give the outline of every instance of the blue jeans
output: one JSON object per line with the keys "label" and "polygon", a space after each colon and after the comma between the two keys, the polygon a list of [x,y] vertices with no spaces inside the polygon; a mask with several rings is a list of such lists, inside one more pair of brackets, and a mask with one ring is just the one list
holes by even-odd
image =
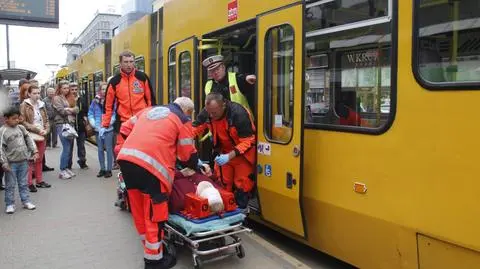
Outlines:
{"label": "blue jeans", "polygon": [[73,140],[63,137],[62,134],[63,125],[61,124],[57,124],[56,127],[59,138],[62,145],[62,152],[60,158],[60,170],[62,171],[68,168],[69,161],[70,159],[69,158],[71,154]]}
{"label": "blue jeans", "polygon": [[[98,133],[96,133],[96,139],[98,150],[98,158],[100,165],[101,170],[106,171],[110,171],[112,170],[113,162],[113,152],[114,132],[112,131],[108,132],[106,132],[103,139],[99,137]],[[107,165],[105,168],[105,158],[104,149],[105,147],[107,158]]]}
{"label": "blue jeans", "polygon": [[15,189],[15,185],[18,184],[19,192],[22,203],[30,202],[29,195],[29,191],[27,186],[28,164],[27,160],[22,162],[14,163],[10,163],[11,172],[5,172],[5,182],[6,186],[5,193],[5,202],[6,206],[13,205],[15,204],[15,199],[14,195]]}

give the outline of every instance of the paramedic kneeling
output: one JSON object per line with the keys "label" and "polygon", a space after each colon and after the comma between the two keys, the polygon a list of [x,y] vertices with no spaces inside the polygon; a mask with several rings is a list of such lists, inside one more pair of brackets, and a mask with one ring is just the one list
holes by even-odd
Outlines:
{"label": "paramedic kneeling", "polygon": [[191,99],[184,97],[179,97],[173,103],[166,106],[156,106],[144,109],[121,125],[120,133],[125,139],[118,156],[118,161],[127,188],[133,220],[144,246],[144,253],[145,269],[164,269],[173,267],[176,263],[176,258],[163,249],[164,224],[168,219],[168,200],[172,187],[174,176],[174,169],[177,158],[185,167],[197,169],[198,159],[191,130],[190,116],[193,110],[194,105]]}
{"label": "paramedic kneeling", "polygon": [[234,191],[237,204],[240,208],[247,208],[250,193],[254,186],[254,181],[252,180],[255,164],[255,152],[256,148],[255,127],[253,118],[248,109],[240,104],[225,99],[223,94],[213,92],[207,95],[205,103],[205,109],[201,111],[193,125],[195,135],[202,135],[207,128],[212,132],[214,151],[219,154],[215,159],[215,172],[217,176],[228,191]]}

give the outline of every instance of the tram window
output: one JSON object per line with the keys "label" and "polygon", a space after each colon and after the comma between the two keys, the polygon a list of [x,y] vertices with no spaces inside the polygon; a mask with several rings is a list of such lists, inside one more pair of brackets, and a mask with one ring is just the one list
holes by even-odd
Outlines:
{"label": "tram window", "polygon": [[438,1],[434,2],[425,0],[418,0],[416,7],[416,66],[415,71],[420,79],[429,84],[430,88],[436,88],[449,85],[464,86],[476,84],[477,89],[480,78],[480,2],[476,0],[448,1]]}
{"label": "tram window", "polygon": [[314,31],[319,31],[325,29],[331,29],[338,26],[352,24],[360,22],[364,22],[371,19],[381,18],[387,16],[389,13],[389,0],[353,0],[347,1],[343,0],[319,0],[313,1],[311,0],[307,2],[305,13],[305,24],[307,32]]}
{"label": "tram window", "polygon": [[179,75],[180,91],[181,96],[187,97],[191,98],[191,55],[189,51],[186,51],[181,53],[179,57],[180,65]]}
{"label": "tram window", "polygon": [[94,74],[94,84],[95,90],[94,94],[95,96],[98,92],[100,87],[100,84],[103,80],[103,72],[98,72]]}
{"label": "tram window", "polygon": [[136,69],[140,71],[145,72],[145,61],[144,57],[139,57],[135,59],[135,65]]}
{"label": "tram window", "polygon": [[270,29],[267,33],[266,38],[265,57],[266,67],[265,72],[266,76],[265,85],[265,132],[268,138],[273,141],[286,144],[291,140],[293,123],[294,81],[293,71],[294,65],[294,33],[293,28],[289,25],[283,25]]}
{"label": "tram window", "polygon": [[176,51],[175,47],[171,47],[169,51],[168,60],[168,101],[169,103],[173,102],[176,98],[176,58]]}
{"label": "tram window", "polygon": [[391,2],[387,0],[368,1],[359,0],[357,1],[320,1],[319,4],[306,9],[305,14],[308,23],[305,46],[306,55],[305,64],[305,123],[311,126],[327,125],[344,126],[354,126],[366,128],[380,128],[385,125],[390,114],[392,53],[391,46],[391,19],[387,16]]}

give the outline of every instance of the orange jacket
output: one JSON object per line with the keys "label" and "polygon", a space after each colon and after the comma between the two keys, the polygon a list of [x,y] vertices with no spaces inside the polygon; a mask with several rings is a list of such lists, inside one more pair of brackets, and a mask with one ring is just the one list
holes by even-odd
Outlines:
{"label": "orange jacket", "polygon": [[147,108],[141,111],[127,121],[123,123],[120,130],[120,134],[126,139],[122,146],[118,155],[117,160],[123,160],[128,161],[144,168],[159,179],[170,194],[174,177],[175,164],[177,159],[185,166],[196,169],[198,160],[190,119],[184,114],[178,105],[174,104],[164,106],[156,106]]}
{"label": "orange jacket", "polygon": [[155,98],[153,88],[152,90],[148,76],[142,72],[134,69],[130,74],[127,74],[122,71],[117,75],[116,75],[110,80],[105,94],[104,113],[102,120],[102,126],[106,128],[110,127],[110,121],[112,116],[115,103],[117,103],[117,117],[120,122],[124,122],[143,109],[150,106],[155,105]]}
{"label": "orange jacket", "polygon": [[252,115],[250,113],[246,108],[239,104],[234,102],[227,102],[225,117],[216,121],[211,120],[208,113],[205,109],[202,110],[193,124],[193,131],[195,136],[203,134],[207,128],[212,132],[214,149],[219,153],[228,153],[233,150],[236,152],[236,156],[243,155],[251,164],[255,164],[255,153],[256,147],[255,126]]}

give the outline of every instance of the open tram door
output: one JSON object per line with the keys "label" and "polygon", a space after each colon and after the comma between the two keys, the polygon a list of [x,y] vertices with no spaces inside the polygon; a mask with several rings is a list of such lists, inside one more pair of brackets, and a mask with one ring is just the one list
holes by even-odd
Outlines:
{"label": "open tram door", "polygon": [[301,3],[261,15],[257,18],[258,46],[258,58],[257,104],[258,108],[257,121],[258,140],[257,145],[257,186],[262,219],[301,237],[306,237],[303,218],[301,197],[302,179],[301,174],[302,168],[303,136],[302,132],[303,122],[302,72],[303,60],[302,54],[303,32],[303,8]]}
{"label": "open tram door", "polygon": [[195,106],[195,110],[198,112],[199,107],[196,101],[198,98],[197,93],[198,95],[198,64],[196,64],[198,55],[197,54],[197,47],[198,41],[196,37],[191,37],[176,44],[174,48],[175,48],[175,56],[177,64],[177,74],[176,83],[177,87],[176,92],[176,96],[188,97],[194,100]]}

